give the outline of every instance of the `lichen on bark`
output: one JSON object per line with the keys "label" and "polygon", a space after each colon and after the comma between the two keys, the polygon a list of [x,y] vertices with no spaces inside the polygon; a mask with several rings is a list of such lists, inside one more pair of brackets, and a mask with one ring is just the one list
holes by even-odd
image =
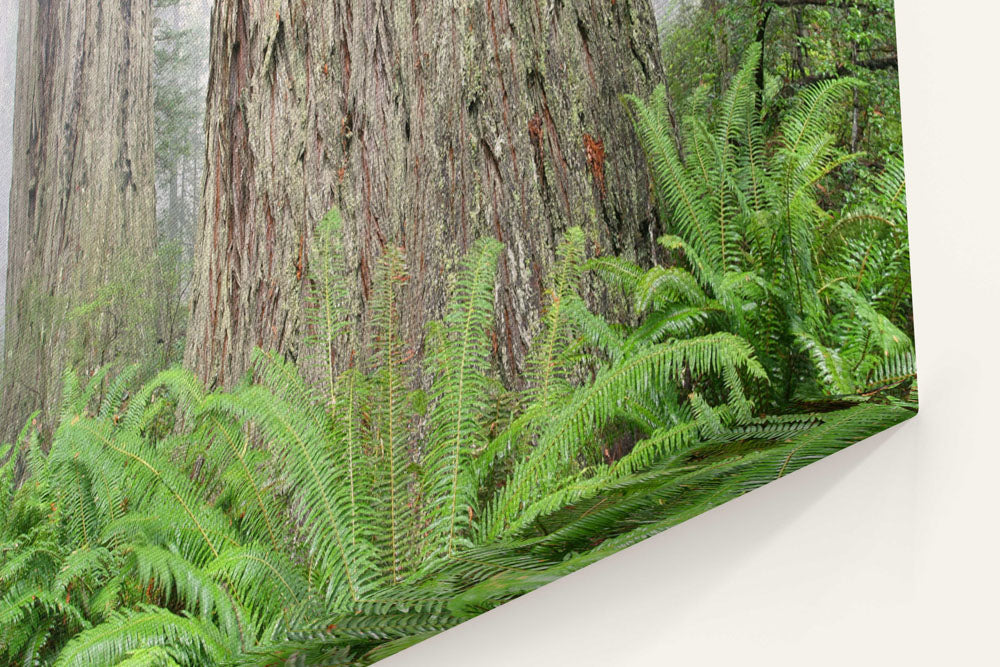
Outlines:
{"label": "lichen on bark", "polygon": [[442,312],[447,274],[474,240],[488,234],[504,242],[497,285],[496,355],[508,378],[518,375],[544,300],[543,287],[559,236],[570,226],[582,225],[591,239],[591,250],[642,259],[650,254],[655,222],[643,157],[619,97],[624,93],[647,94],[662,76],[655,24],[649,0],[565,0],[561,2],[490,0],[353,1],[237,0],[214,5],[207,126],[207,166],[186,361],[209,385],[231,385],[247,370],[254,346],[299,356],[304,332],[302,307],[313,227],[334,205],[341,209],[351,297],[345,307],[365,323],[375,261],[389,243],[404,249],[410,282],[401,306],[403,338],[419,357],[425,323]]}

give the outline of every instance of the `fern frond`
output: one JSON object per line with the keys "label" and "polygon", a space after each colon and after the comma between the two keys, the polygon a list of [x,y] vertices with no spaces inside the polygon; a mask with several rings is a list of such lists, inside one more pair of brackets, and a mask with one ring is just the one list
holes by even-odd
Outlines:
{"label": "fern frond", "polygon": [[718,149],[718,160],[715,177],[716,181],[712,206],[716,224],[715,234],[718,247],[718,271],[724,273],[732,269],[737,270],[740,265],[738,248],[742,240],[742,226],[736,202],[731,201],[732,180],[737,171],[737,157],[734,153],[734,144],[743,139],[742,134],[750,124],[746,117],[756,114],[756,84],[755,79],[761,44],[755,43],[747,51],[741,68],[733,78],[722,100],[716,138]]}
{"label": "fern frond", "polygon": [[214,579],[226,582],[228,590],[251,615],[255,620],[258,636],[265,625],[279,619],[287,620],[293,609],[302,607],[315,614],[323,607],[321,599],[314,599],[313,592],[300,567],[290,562],[283,553],[255,546],[229,548],[204,568],[204,573]]}
{"label": "fern frond", "polygon": [[138,611],[113,614],[108,621],[82,632],[74,637],[61,651],[54,662],[55,667],[102,667],[115,664],[135,650],[155,646],[170,647],[171,653],[184,664],[211,665],[222,664],[234,656],[237,648],[212,625],[190,617],[176,615],[167,610],[145,606]]}
{"label": "fern frond", "polygon": [[636,291],[636,310],[640,313],[646,313],[650,308],[661,307],[668,303],[705,307],[708,303],[709,299],[692,274],[685,269],[675,267],[667,268],[656,266],[645,273],[640,282]]}
{"label": "fern frond", "polygon": [[529,401],[539,406],[540,411],[547,410],[557,399],[565,394],[568,387],[564,378],[563,352],[569,344],[570,322],[565,306],[576,293],[584,258],[584,234],[578,226],[569,229],[557,249],[557,263],[552,275],[551,299],[542,317],[541,328],[532,345],[528,362]]}
{"label": "fern frond", "polygon": [[842,101],[851,90],[858,87],[864,87],[865,83],[856,79],[846,77],[821,81],[811,85],[798,93],[795,106],[782,119],[781,133],[783,144],[792,155],[797,152],[804,146],[820,139],[829,131],[835,106]]}
{"label": "fern frond", "polygon": [[218,395],[214,402],[216,408],[242,420],[255,423],[268,439],[268,446],[277,461],[281,462],[297,500],[300,512],[307,518],[304,529],[309,538],[310,549],[316,565],[330,577],[328,596],[330,604],[336,606],[348,605],[362,598],[375,576],[372,548],[365,541],[353,538],[351,528],[351,499],[340,475],[342,468],[333,458],[324,432],[318,430],[311,416],[297,406],[280,399],[260,386],[246,387],[233,395]]}
{"label": "fern frond", "polygon": [[403,256],[397,248],[388,247],[379,261],[377,295],[372,308],[375,339],[374,369],[375,405],[375,445],[378,470],[372,492],[385,504],[374,515],[378,521],[376,539],[385,553],[386,568],[392,581],[399,581],[405,576],[412,562],[416,515],[412,495],[414,484],[408,425],[410,417],[407,409],[403,344],[399,336],[399,286],[407,281]]}
{"label": "fern frond", "polygon": [[882,364],[873,368],[864,389],[866,393],[888,389],[908,381],[915,380],[917,375],[914,353],[910,350],[896,351],[887,356]]}
{"label": "fern frond", "polygon": [[434,405],[429,426],[430,436],[424,461],[424,497],[428,505],[428,523],[423,541],[427,558],[452,554],[457,547],[468,543],[469,525],[478,490],[468,462],[473,453],[485,445],[486,437],[481,421],[485,408],[491,348],[487,332],[493,321],[493,286],[501,244],[487,238],[472,249],[460,273],[445,320],[445,344],[432,361],[435,377],[433,392]]}
{"label": "fern frond", "polygon": [[620,328],[610,324],[602,317],[591,312],[581,298],[572,294],[564,307],[568,320],[579,333],[586,345],[591,348],[602,352],[612,361],[617,360],[622,355],[625,342]]}
{"label": "fern frond", "polygon": [[169,499],[170,505],[180,509],[180,518],[201,536],[204,548],[217,556],[222,545],[232,537],[227,520],[217,512],[202,503],[197,490],[189,480],[159,454],[146,446],[137,434],[126,431],[114,431],[109,423],[85,418],[78,418],[60,426],[54,439],[53,450],[65,448],[65,455],[72,456],[79,452],[82,461],[94,468],[111,470],[127,466],[132,476],[132,493],[140,505],[147,501],[154,508],[161,498]]}
{"label": "fern frond", "polygon": [[636,127],[640,141],[645,151],[658,196],[662,197],[672,212],[672,221],[678,233],[688,239],[700,254],[710,258],[719,266],[719,248],[713,241],[712,217],[703,197],[704,191],[688,174],[675,146],[670,129],[666,126],[663,116],[655,111],[655,107],[665,105],[666,89],[661,85],[654,90],[650,104],[633,96],[626,96],[625,99],[634,113]]}
{"label": "fern frond", "polygon": [[336,389],[337,394],[336,409],[334,416],[334,444],[343,467],[350,497],[350,509],[351,542],[355,542],[364,532],[364,524],[371,523],[369,515],[373,505],[371,498],[373,480],[366,473],[372,466],[370,434],[363,426],[365,407],[369,399],[369,388],[367,380],[357,369],[348,369],[338,379]]}
{"label": "fern frond", "polygon": [[[592,441],[593,435],[610,417],[626,395],[647,392],[654,382],[670,382],[681,378],[685,372],[713,374],[721,373],[727,368],[736,368],[759,380],[766,380],[766,374],[754,357],[752,350],[746,342],[728,333],[718,333],[698,338],[651,346],[640,350],[630,357],[598,374],[593,383],[581,389],[566,408],[560,412],[528,458],[517,464],[509,480],[490,505],[484,525],[483,539],[494,539],[514,520],[517,513],[537,496],[537,490],[551,483],[574,457],[578,447]],[[746,401],[736,387],[731,387],[730,400],[736,402]]]}
{"label": "fern frond", "polygon": [[311,307],[306,309],[307,321],[310,331],[306,342],[315,349],[325,388],[326,400],[331,407],[336,398],[336,350],[348,348],[347,338],[350,334],[350,325],[343,310],[348,300],[348,291],[344,277],[343,254],[341,239],[341,217],[338,209],[331,209],[316,226],[314,238],[310,248],[310,295]]}
{"label": "fern frond", "polygon": [[646,272],[643,268],[631,261],[616,256],[607,255],[588,259],[583,268],[594,272],[608,284],[617,287],[625,296],[632,297]]}
{"label": "fern frond", "polygon": [[187,611],[218,628],[225,636],[236,638],[244,636],[242,613],[226,589],[209,577],[203,569],[194,565],[176,553],[158,546],[135,545],[129,555],[130,564],[140,581],[149,582],[161,592],[167,601],[180,600]]}
{"label": "fern frond", "polygon": [[174,657],[168,649],[161,646],[152,646],[131,651],[126,658],[117,663],[117,667],[179,667],[179,663],[175,661]]}

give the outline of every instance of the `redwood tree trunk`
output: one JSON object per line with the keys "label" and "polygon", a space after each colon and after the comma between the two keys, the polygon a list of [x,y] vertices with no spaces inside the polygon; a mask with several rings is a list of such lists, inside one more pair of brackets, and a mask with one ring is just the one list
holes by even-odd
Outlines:
{"label": "redwood tree trunk", "polygon": [[328,0],[235,0],[214,5],[207,119],[206,176],[196,260],[186,363],[211,385],[229,385],[245,372],[254,346],[298,355],[304,331],[301,311],[313,225],[334,205],[342,210],[352,309],[364,320],[376,260],[388,243],[404,248],[410,280],[403,312],[403,335],[418,354],[425,323],[441,312],[448,274],[470,243],[487,234],[504,242],[498,285],[497,352],[508,374],[519,370],[543,301],[543,284],[558,240],[566,228],[580,224],[591,236],[591,250],[642,258],[650,253],[655,225],[643,157],[619,97],[623,93],[647,94],[662,77],[654,17],[649,0]]}
{"label": "redwood tree trunk", "polygon": [[33,410],[44,410],[43,425],[49,422],[61,388],[60,376],[68,364],[87,370],[144,341],[133,340],[136,326],[99,305],[109,297],[102,289],[126,263],[125,258],[148,262],[155,242],[151,84],[151,0],[40,0],[24,0],[20,3],[14,125],[14,161],[10,203],[5,360],[2,388],[2,436],[8,442]]}

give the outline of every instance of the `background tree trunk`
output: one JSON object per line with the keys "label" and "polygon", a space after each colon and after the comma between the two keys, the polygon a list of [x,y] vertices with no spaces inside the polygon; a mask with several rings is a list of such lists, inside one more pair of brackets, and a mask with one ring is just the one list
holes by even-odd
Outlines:
{"label": "background tree trunk", "polygon": [[298,355],[303,334],[300,297],[306,288],[308,250],[314,225],[334,205],[342,209],[352,311],[364,320],[375,262],[387,243],[403,247],[411,279],[402,309],[403,336],[419,355],[424,324],[441,312],[448,274],[476,238],[491,234],[506,244],[499,271],[496,349],[508,374],[519,370],[543,301],[543,282],[564,229],[581,224],[591,238],[591,252],[613,252],[640,259],[649,255],[656,231],[644,160],[619,96],[624,93],[648,94],[662,76],[654,16],[649,0],[525,0],[334,0],[322,2],[236,0],[216,3],[213,18],[207,121],[206,175],[185,362],[211,385],[230,385],[245,371],[254,346]]}
{"label": "background tree trunk", "polygon": [[[16,84],[14,162],[10,204],[5,357],[2,410],[2,436],[9,442],[32,411],[40,408],[48,413],[41,424],[48,424],[60,392],[62,371],[68,364],[87,369],[145,342],[127,315],[100,307],[112,298],[105,289],[109,280],[132,279],[117,273],[151,258],[155,240],[151,87],[151,0],[75,0],[71,2],[24,0],[20,3]],[[142,291],[142,282],[131,287]]]}

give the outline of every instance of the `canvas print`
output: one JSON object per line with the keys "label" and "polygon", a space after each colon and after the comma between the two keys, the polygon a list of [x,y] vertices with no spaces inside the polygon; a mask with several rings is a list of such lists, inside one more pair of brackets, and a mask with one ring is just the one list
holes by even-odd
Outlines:
{"label": "canvas print", "polygon": [[6,254],[0,446],[0,665],[369,665],[916,415],[917,390],[894,12],[892,0],[76,0],[4,3],[4,177]]}

